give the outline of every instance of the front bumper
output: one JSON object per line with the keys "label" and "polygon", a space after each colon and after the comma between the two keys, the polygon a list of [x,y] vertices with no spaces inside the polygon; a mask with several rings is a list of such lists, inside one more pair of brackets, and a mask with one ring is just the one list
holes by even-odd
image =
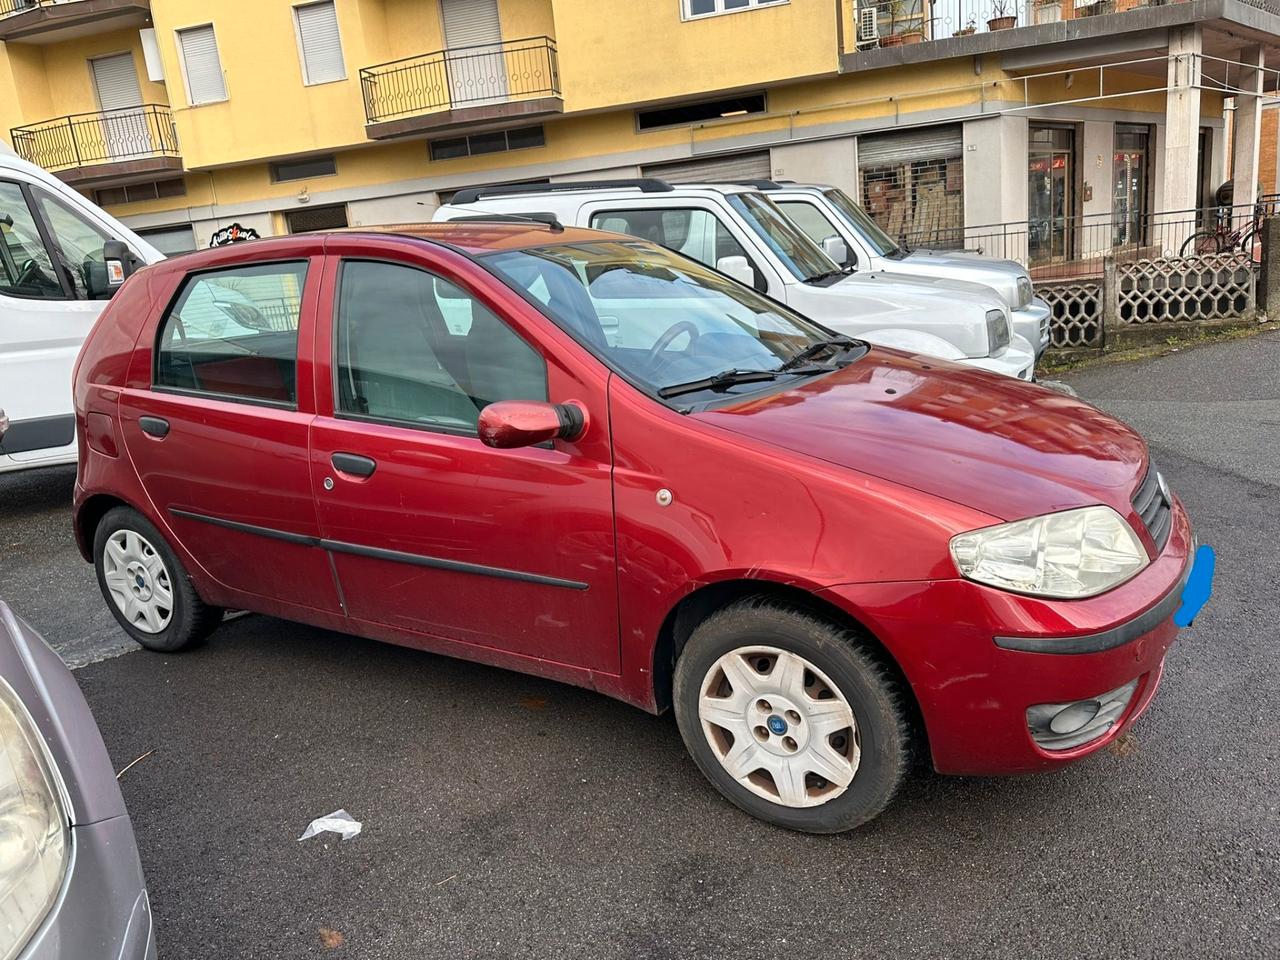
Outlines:
{"label": "front bumper", "polygon": [[1045,300],[1037,297],[1032,299],[1026,306],[1018,310],[1011,311],[1011,326],[1014,333],[1028,341],[1033,346],[1037,360],[1051,343],[1051,309]]}
{"label": "front bumper", "polygon": [[1014,334],[1008,347],[998,356],[959,359],[955,362],[976,368],[1026,381],[1033,381],[1036,355],[1030,344],[1021,336]]}
{"label": "front bumper", "polygon": [[[921,707],[935,768],[942,773],[976,775],[1022,773],[1059,767],[1101,749],[1125,731],[1147,708],[1159,684],[1165,656],[1178,631],[1171,618],[1189,567],[1192,543],[1190,527],[1180,503],[1175,502],[1173,528],[1163,553],[1134,579],[1098,597],[1075,601],[1055,601],[1015,595],[961,579],[893,584],[857,584],[828,588],[828,596],[862,621],[886,646],[902,668]],[[1026,711],[1033,706],[1087,700],[1134,682],[1138,684],[1124,711],[1102,736],[1067,750],[1044,750],[1033,740]]]}
{"label": "front bumper", "polygon": [[62,885],[54,904],[18,955],[19,960],[61,960],[72,957],[109,958],[113,960],[154,960],[155,952],[150,905],[132,827],[104,744],[78,685],[59,657],[0,601],[0,673],[22,701],[45,742],[70,812],[70,841]]}

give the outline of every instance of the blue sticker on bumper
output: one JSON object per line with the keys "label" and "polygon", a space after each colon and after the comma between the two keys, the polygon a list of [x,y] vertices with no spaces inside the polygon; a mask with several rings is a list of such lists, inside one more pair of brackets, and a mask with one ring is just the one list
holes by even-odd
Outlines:
{"label": "blue sticker on bumper", "polygon": [[1181,628],[1189,626],[1210,598],[1212,590],[1212,583],[1215,566],[1215,554],[1211,546],[1203,545],[1197,549],[1190,574],[1181,596],[1181,603],[1173,618],[1175,625]]}

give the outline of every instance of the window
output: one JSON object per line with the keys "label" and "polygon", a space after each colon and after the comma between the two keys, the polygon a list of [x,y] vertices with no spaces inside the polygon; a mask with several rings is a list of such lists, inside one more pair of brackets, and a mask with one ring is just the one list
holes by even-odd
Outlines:
{"label": "window", "polygon": [[943,125],[860,136],[857,143],[861,206],[889,236],[905,241],[908,246],[959,247],[964,243],[964,150],[962,132],[960,125]]}
{"label": "window", "polygon": [[644,209],[609,211],[592,214],[590,225],[596,229],[628,234],[657,243],[713,267],[725,256],[742,256],[752,262],[745,249],[715,214],[705,209]]}
{"label": "window", "polygon": [[684,19],[688,19],[742,11],[759,7],[781,5],[789,0],[682,0],[682,15]]}
{"label": "window", "polygon": [[766,99],[763,93],[676,105],[656,109],[636,111],[637,129],[643,130],[676,125],[681,125],[742,115],[766,112]]}
{"label": "window", "polygon": [[492,402],[511,399],[547,400],[546,370],[543,358],[482,304],[454,284],[417,268],[380,262],[347,261],[341,272],[337,334],[336,403],[339,413],[379,419],[455,433],[475,434],[480,410]]}
{"label": "window", "polygon": [[183,226],[155,228],[135,231],[140,236],[166,256],[172,256],[196,250],[196,245],[192,225],[187,224]]}
{"label": "window", "polygon": [[545,145],[544,127],[539,125],[429,141],[430,158],[435,161],[541,146]]}
{"label": "window", "polygon": [[165,180],[141,183],[101,189],[95,191],[95,202],[100,206],[110,206],[186,195],[185,182],[183,178],[173,178]]}
{"label": "window", "polygon": [[340,36],[334,3],[330,0],[293,7],[304,84],[311,85],[346,79],[346,75]]}
{"label": "window", "polygon": [[195,105],[224,101],[228,98],[213,25],[205,25],[177,31],[178,43],[189,103]]}
{"label": "window", "polygon": [[161,323],[155,368],[156,386],[283,406],[296,406],[296,360],[299,318],[307,263],[293,263],[252,265],[194,275],[187,279],[174,306]]}
{"label": "window", "polygon": [[792,222],[813,241],[819,245],[826,239],[832,237],[840,237],[838,230],[816,206],[806,201],[796,200],[778,200],[777,204]]}
{"label": "window", "polygon": [[346,228],[348,224],[346,205],[319,207],[304,207],[286,212],[285,217],[289,232],[293,234]]}
{"label": "window", "polygon": [[275,182],[282,182],[336,175],[336,164],[334,156],[329,155],[277,162],[270,164],[271,179]]}
{"label": "window", "polygon": [[[109,299],[114,290],[107,285],[104,251],[104,244],[115,238],[104,229],[49,194],[35,189],[37,204],[52,233],[57,250],[77,297],[81,299]],[[93,289],[100,291],[96,297],[89,292]],[[99,274],[96,278],[90,278],[93,273]]]}
{"label": "window", "polygon": [[28,299],[61,300],[69,299],[55,271],[52,258],[41,236],[34,217],[20,186],[10,182],[0,182],[0,294]]}
{"label": "window", "polygon": [[788,219],[771,200],[758,193],[729,194],[728,202],[737,211],[756,234],[796,278],[805,281],[819,280],[831,274],[837,267],[829,257]]}

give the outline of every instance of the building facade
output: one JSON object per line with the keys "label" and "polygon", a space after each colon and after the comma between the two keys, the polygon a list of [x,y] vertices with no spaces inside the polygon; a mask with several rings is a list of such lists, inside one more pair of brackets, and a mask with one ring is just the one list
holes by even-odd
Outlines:
{"label": "building facade", "polygon": [[1082,7],[1064,0],[656,0],[258,0],[0,0],[0,127],[17,153],[52,170],[170,253],[200,247],[233,222],[263,235],[426,219],[456,189],[495,182],[655,176],[681,180],[780,178],[835,183],[860,200],[890,232],[911,242],[970,246],[1036,263],[1091,255],[1113,244],[1141,243],[1154,215],[1205,206],[1219,184],[1244,170],[1275,184],[1274,124],[1261,122],[1280,43],[1280,0],[1190,0],[1186,2],[1103,0]]}

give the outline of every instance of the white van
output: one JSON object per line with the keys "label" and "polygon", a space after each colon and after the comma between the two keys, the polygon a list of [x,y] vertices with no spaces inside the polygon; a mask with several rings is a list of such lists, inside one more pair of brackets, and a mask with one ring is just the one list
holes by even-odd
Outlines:
{"label": "white van", "polygon": [[951,360],[1026,380],[1032,379],[1035,360],[1033,344],[1012,333],[1008,306],[992,289],[981,284],[938,278],[893,277],[883,272],[849,274],[785,216],[763,193],[740,185],[672,185],[660,180],[646,179],[508,185],[462,190],[435,212],[434,220],[446,221],[506,214],[550,216],[562,223],[633,235],[659,243],[715,268],[839,332],[887,346]]}
{"label": "white van", "polygon": [[73,367],[82,343],[109,299],[133,267],[165,259],[158,250],[52,175],[18,157],[0,143],[0,321],[0,458],[0,472],[75,462],[76,448],[71,389]]}
{"label": "white van", "polygon": [[811,239],[820,244],[832,259],[862,273],[880,271],[896,276],[938,277],[977,282],[993,288],[1010,308],[1014,332],[1033,343],[1038,357],[1050,343],[1050,307],[1043,299],[1035,297],[1032,280],[1026,268],[1016,262],[963,251],[903,247],[880,228],[870,216],[841,189],[827,185],[757,180],[743,183],[768,195]]}

